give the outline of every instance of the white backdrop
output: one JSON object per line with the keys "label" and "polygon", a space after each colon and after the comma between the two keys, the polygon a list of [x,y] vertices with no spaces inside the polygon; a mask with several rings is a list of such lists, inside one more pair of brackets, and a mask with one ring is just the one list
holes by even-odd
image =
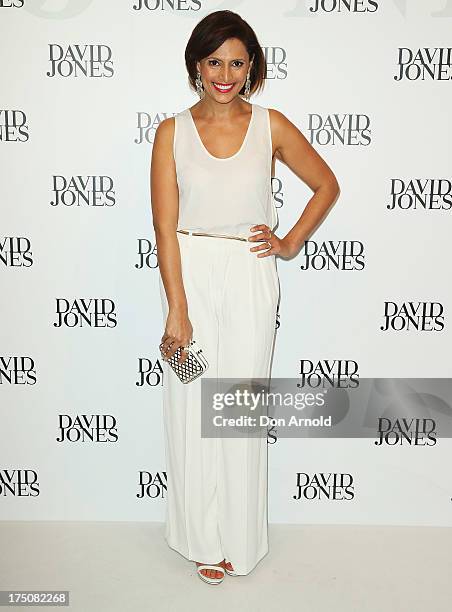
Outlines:
{"label": "white backdrop", "polygon": [[[341,186],[341,198],[307,246],[309,253],[323,247],[362,250],[359,256],[318,259],[306,271],[304,251],[291,261],[278,260],[281,291],[273,377],[298,377],[303,363],[327,363],[334,368],[351,361],[360,377],[450,377],[450,367],[451,89],[452,0],[350,0],[282,0],[266,4],[255,0],[226,2],[139,0],[1,0],[0,193],[2,209],[0,239],[1,302],[0,385],[0,515],[1,519],[163,521],[166,492],[161,395],[164,382],[158,346],[163,330],[149,192],[149,165],[155,129],[163,119],[194,104],[198,98],[188,87],[184,59],[185,45],[194,26],[206,13],[227,8],[237,12],[253,26],[268,59],[265,92],[250,101],[282,111],[308,138],[333,169]],[[439,436],[435,444],[374,445],[374,439],[280,439],[269,436],[269,518],[270,522],[452,525],[451,440]],[[277,235],[283,236],[296,221],[313,192],[278,161],[273,186],[279,219]],[[381,329],[388,302],[401,310],[433,304],[440,317],[417,319],[418,328],[403,313],[386,332]],[[296,500],[297,473],[310,479],[347,477],[351,495],[313,486]],[[407,194],[391,208],[393,187]],[[72,311],[61,325],[58,310],[68,305]],[[402,59],[405,76],[397,79]]]}

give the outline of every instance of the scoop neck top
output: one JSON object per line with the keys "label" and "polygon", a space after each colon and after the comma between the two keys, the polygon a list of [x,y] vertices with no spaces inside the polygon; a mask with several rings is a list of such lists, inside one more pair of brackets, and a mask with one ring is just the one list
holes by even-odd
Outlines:
{"label": "scoop neck top", "polygon": [[233,235],[247,238],[254,234],[249,229],[256,224],[266,224],[273,230],[278,221],[278,217],[272,193],[272,143],[269,112],[267,108],[254,103],[247,131],[238,152],[226,158],[214,157],[203,144],[189,107],[175,115],[175,126],[173,148],[179,194],[179,209],[177,229]]}

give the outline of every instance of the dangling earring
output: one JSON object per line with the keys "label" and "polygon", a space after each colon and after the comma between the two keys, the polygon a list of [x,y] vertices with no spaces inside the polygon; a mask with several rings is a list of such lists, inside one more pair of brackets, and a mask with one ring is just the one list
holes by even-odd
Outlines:
{"label": "dangling earring", "polygon": [[195,83],[197,92],[200,99],[202,99],[203,98],[205,93],[201,78],[201,74],[198,70]]}
{"label": "dangling earring", "polygon": [[250,66],[247,75],[245,85],[244,96],[247,101],[249,101],[250,95],[250,89],[251,81],[250,76],[251,64]]}

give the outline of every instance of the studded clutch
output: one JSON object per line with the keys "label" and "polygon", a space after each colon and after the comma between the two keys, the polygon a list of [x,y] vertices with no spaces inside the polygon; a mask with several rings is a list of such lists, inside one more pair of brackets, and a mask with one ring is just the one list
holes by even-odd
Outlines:
{"label": "studded clutch", "polygon": [[[191,340],[188,346],[188,355],[184,361],[180,364],[178,361],[182,351],[182,347],[179,347],[171,358],[166,361],[178,377],[181,382],[185,384],[191,382],[202,374],[208,367],[208,363],[202,352],[202,349],[198,348],[195,340]],[[163,358],[164,357],[162,350],[163,343],[160,343],[160,349]]]}

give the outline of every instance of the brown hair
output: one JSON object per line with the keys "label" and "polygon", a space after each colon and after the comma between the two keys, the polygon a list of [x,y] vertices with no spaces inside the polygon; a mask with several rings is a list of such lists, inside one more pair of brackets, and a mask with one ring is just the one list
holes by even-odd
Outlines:
{"label": "brown hair", "polygon": [[[264,55],[254,30],[235,12],[228,10],[219,10],[206,15],[195,27],[191,34],[185,50],[185,62],[188,73],[189,85],[196,91],[195,81],[197,72],[196,63],[209,55],[224,43],[228,38],[236,38],[242,41],[247,50],[250,60],[254,57],[253,63],[250,72],[250,94],[260,91],[263,87],[267,67]],[[238,94],[243,95],[244,87]]]}

